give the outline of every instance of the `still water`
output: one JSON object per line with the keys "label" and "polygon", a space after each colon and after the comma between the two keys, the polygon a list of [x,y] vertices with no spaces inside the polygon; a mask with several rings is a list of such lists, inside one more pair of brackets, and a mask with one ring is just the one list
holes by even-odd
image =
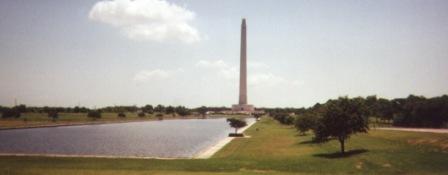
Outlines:
{"label": "still water", "polygon": [[[109,124],[94,125],[72,126],[45,128],[2,130],[0,132],[0,153],[39,154],[83,155],[110,156],[126,156],[149,157],[172,158],[190,158],[227,137],[228,133],[234,131],[229,126],[224,117],[219,119],[203,119],[171,120]],[[246,119],[248,123],[254,122],[254,119]]]}

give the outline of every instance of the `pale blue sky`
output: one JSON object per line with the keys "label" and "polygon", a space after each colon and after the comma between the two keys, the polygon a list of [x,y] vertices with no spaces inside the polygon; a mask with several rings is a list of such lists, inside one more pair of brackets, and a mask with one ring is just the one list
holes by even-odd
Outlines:
{"label": "pale blue sky", "polygon": [[[340,96],[365,96],[374,94],[388,98],[405,97],[411,94],[437,96],[448,93],[448,0],[401,0],[349,1],[249,0],[245,1],[235,0],[220,1],[216,0],[167,0],[182,10],[178,13],[149,5],[139,6],[146,13],[169,13],[162,19],[142,19],[137,16],[119,16],[99,10],[98,16],[89,16],[98,1],[46,0],[33,1],[19,0],[1,0],[0,7],[0,105],[12,105],[15,97],[21,103],[33,106],[76,106],[79,102],[82,106],[133,105],[155,104],[195,106],[229,106],[237,102],[238,88],[239,39],[241,18],[247,18],[248,31],[249,89],[249,102],[258,107],[305,107]],[[165,38],[158,38],[159,33],[141,35],[140,31],[146,31],[166,21],[170,24],[162,27],[168,31]],[[133,32],[128,31],[143,21],[147,23],[158,21]]]}

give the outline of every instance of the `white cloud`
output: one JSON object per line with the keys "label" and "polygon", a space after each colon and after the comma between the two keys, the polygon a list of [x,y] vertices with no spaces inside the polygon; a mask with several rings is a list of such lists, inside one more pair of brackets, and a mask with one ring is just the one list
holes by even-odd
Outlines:
{"label": "white cloud", "polygon": [[279,76],[269,72],[264,73],[258,72],[251,75],[249,75],[248,80],[249,85],[256,86],[272,86],[279,85],[294,86],[298,86],[302,84],[301,82],[294,80],[290,80],[286,78]]}
{"label": "white cloud", "polygon": [[137,73],[134,77],[134,81],[140,82],[144,82],[152,80],[158,80],[165,79],[171,76],[172,74],[172,72],[159,69],[154,69],[156,70],[142,70]]}
{"label": "white cloud", "polygon": [[104,0],[96,3],[92,8],[89,14],[91,20],[109,24],[120,29],[129,38],[135,40],[150,40],[155,41],[176,40],[188,43],[193,43],[201,40],[199,33],[190,23],[194,20],[195,16],[194,12],[173,3],[170,3],[165,0]]}
{"label": "white cloud", "polygon": [[269,66],[267,64],[260,62],[253,61],[249,61],[248,64],[248,68],[251,69],[251,68],[254,69],[269,69]]}
{"label": "white cloud", "polygon": [[[248,84],[251,86],[275,86],[280,85],[294,87],[302,84],[301,82],[283,77],[270,72],[270,68],[267,64],[260,62],[249,62],[248,65],[249,69],[248,76]],[[197,67],[206,68],[214,71],[220,76],[226,79],[230,80],[234,80],[239,79],[239,71],[237,66],[232,66],[228,64],[222,60],[210,61],[205,60],[201,60],[195,64]]]}
{"label": "white cloud", "polygon": [[207,68],[212,68],[225,69],[229,67],[223,60],[209,61],[205,60],[201,60],[196,63],[197,68],[198,67]]}

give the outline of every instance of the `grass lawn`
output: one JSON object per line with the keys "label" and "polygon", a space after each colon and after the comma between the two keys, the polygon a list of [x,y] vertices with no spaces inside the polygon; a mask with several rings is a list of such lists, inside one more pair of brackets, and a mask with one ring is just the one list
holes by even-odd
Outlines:
{"label": "grass lawn", "polygon": [[210,159],[164,160],[118,159],[96,158],[59,158],[37,157],[0,157],[0,174],[4,175],[11,174],[62,174],[66,175],[77,174],[208,174],[212,173],[223,174],[448,174],[448,134],[438,134],[392,131],[372,130],[367,134],[362,134],[352,137],[347,143],[348,156],[341,157],[338,153],[340,145],[335,141],[323,144],[316,144],[311,142],[311,134],[304,136],[299,136],[292,127],[281,125],[271,119],[265,118],[245,131],[251,138],[239,138],[234,140]]}

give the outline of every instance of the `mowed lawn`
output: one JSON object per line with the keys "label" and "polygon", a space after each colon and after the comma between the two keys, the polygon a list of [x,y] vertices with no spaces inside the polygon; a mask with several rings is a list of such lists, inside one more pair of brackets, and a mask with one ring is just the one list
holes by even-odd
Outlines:
{"label": "mowed lawn", "polygon": [[251,138],[240,138],[234,140],[210,159],[160,160],[89,158],[59,158],[37,157],[0,157],[0,174],[62,174],[66,175],[77,174],[208,174],[212,173],[223,174],[363,174],[448,174],[448,134],[441,134],[389,131],[372,130],[367,134],[362,134],[354,136],[348,141],[347,146],[349,152],[347,156],[339,156],[339,144],[335,141],[323,144],[316,144],[311,142],[312,135],[299,136],[293,127],[281,125],[269,118],[265,118],[245,131]]}

